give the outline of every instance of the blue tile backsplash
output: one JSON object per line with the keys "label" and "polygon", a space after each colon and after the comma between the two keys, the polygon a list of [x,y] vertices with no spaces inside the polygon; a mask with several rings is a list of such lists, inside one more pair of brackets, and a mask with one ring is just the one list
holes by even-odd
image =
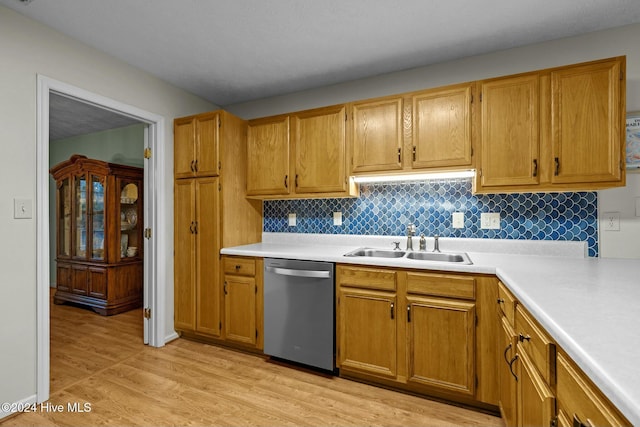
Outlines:
{"label": "blue tile backsplash", "polygon": [[[597,221],[597,192],[592,192],[473,195],[471,178],[447,180],[360,185],[360,197],[356,199],[273,200],[264,202],[264,232],[275,232],[372,235],[405,235],[407,223],[413,222],[416,226],[418,234],[423,233],[427,236],[439,235],[449,237],[582,241],[588,242],[588,254],[592,257],[598,256]],[[481,212],[500,212],[500,230],[480,229],[480,216]],[[464,229],[452,229],[452,212],[464,212]],[[334,227],[332,212],[341,211],[343,215],[343,225]],[[288,226],[288,213],[297,213],[297,226]]]}

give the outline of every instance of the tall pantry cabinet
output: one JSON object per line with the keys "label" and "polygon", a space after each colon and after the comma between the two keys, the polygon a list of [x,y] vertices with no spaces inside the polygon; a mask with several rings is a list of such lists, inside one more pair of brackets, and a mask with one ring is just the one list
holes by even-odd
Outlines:
{"label": "tall pantry cabinet", "polygon": [[261,202],[245,199],[246,177],[246,141],[247,123],[225,111],[220,110],[174,120],[174,158],[175,166],[174,208],[174,327],[179,333],[196,338],[224,339],[224,299],[222,283],[220,248],[258,242],[261,237]]}

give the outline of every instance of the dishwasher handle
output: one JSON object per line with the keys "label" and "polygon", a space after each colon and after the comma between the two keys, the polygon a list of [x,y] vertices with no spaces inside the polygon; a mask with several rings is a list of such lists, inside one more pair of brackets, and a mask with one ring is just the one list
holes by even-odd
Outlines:
{"label": "dishwasher handle", "polygon": [[304,270],[275,267],[267,266],[265,271],[280,275],[300,277],[315,278],[331,278],[331,271],[311,270]]}

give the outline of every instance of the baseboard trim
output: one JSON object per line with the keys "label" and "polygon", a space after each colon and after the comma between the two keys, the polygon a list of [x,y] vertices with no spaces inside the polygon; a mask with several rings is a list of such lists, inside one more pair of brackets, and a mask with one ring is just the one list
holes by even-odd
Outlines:
{"label": "baseboard trim", "polygon": [[34,394],[30,396],[20,400],[14,403],[2,403],[2,407],[0,407],[0,420],[1,420],[12,415],[16,415],[23,412],[26,412],[25,408],[31,407],[31,405],[37,404],[37,396],[38,395]]}
{"label": "baseboard trim", "polygon": [[165,337],[165,344],[166,344],[174,340],[179,338],[179,336],[174,330],[172,333],[166,336]]}

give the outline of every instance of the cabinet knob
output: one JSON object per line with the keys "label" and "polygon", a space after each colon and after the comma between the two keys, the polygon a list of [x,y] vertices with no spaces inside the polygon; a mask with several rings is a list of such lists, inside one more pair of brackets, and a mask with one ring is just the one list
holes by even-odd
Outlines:
{"label": "cabinet knob", "polygon": [[504,299],[498,298],[497,301],[498,304],[503,304],[505,302]]}
{"label": "cabinet knob", "polygon": [[241,267],[240,265],[235,265],[235,270],[238,271],[242,268]]}
{"label": "cabinet knob", "polygon": [[526,335],[526,336],[520,333],[518,337],[519,341],[522,342],[526,341],[530,341],[531,337],[528,335]]}

